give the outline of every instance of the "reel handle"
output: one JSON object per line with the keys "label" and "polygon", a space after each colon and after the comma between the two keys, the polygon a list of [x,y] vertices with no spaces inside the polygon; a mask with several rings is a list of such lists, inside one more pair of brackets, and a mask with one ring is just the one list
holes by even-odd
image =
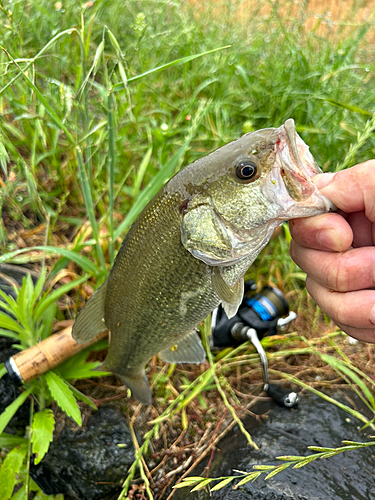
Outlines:
{"label": "reel handle", "polygon": [[286,392],[281,389],[278,385],[274,384],[265,384],[264,390],[268,396],[272,397],[278,405],[289,408],[296,407],[299,401],[297,393],[293,392]]}

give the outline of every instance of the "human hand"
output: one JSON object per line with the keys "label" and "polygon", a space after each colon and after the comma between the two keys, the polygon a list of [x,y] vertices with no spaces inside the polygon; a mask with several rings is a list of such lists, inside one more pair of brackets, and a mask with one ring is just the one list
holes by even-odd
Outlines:
{"label": "human hand", "polygon": [[312,179],[321,192],[340,209],[337,213],[328,213],[310,218],[296,219],[289,221],[292,237],[290,251],[293,261],[307,273],[306,288],[321,309],[346,333],[359,340],[375,343],[375,160],[371,160],[346,170],[335,173],[319,174]]}

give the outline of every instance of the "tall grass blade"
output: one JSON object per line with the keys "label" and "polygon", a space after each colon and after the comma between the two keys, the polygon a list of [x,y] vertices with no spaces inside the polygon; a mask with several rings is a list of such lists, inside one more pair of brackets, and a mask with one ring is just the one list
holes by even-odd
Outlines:
{"label": "tall grass blade", "polygon": [[115,174],[116,153],[115,150],[115,134],[114,127],[113,106],[114,96],[110,93],[108,95],[108,109],[107,113],[108,119],[108,157],[107,161],[108,175],[109,203],[108,209],[109,223],[109,252],[110,262],[112,265],[114,258],[114,196]]}
{"label": "tall grass blade", "polygon": [[106,267],[103,251],[99,239],[99,231],[95,215],[95,211],[94,206],[90,184],[85,167],[81,150],[77,145],[76,150],[78,170],[81,188],[87,213],[91,226],[92,231],[96,244],[97,255],[98,255],[100,265],[104,270]]}
{"label": "tall grass blade", "polygon": [[72,261],[80,267],[86,272],[90,274],[98,277],[102,275],[105,270],[99,268],[93,264],[90,260],[78,253],[65,248],[58,247],[44,246],[36,246],[34,247],[24,248],[6,253],[0,256],[0,264],[6,262],[12,262],[13,259],[19,255],[35,251],[42,251],[47,253],[47,254],[60,256],[61,255]]}
{"label": "tall grass blade", "polygon": [[[139,80],[153,73],[158,72],[171,67],[186,63],[206,55],[232,47],[229,45],[222,47],[185,57],[177,59],[166,64],[157,67],[147,71],[134,77],[128,78],[126,83],[131,83]],[[124,89],[124,83],[120,83],[113,85],[111,92],[116,92]]]}

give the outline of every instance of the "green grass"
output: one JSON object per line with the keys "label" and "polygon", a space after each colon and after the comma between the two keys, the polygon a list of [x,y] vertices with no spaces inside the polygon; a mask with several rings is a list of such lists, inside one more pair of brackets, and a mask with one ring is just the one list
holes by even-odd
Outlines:
{"label": "green grass", "polygon": [[[307,0],[292,15],[279,16],[280,8],[291,6],[292,2],[272,2],[270,14],[261,17],[256,9],[248,19],[237,18],[236,8],[241,2],[223,2],[214,16],[208,3],[193,7],[183,1],[149,0],[141,1],[98,0],[91,5],[65,0],[60,7],[46,0],[14,1],[0,4],[0,233],[0,262],[28,264],[48,270],[47,290],[67,275],[72,281],[59,291],[42,294],[43,284],[40,280],[28,318],[23,317],[22,301],[34,290],[31,281],[25,282],[18,309],[20,327],[12,323],[14,336],[23,334],[23,348],[34,343],[42,329],[40,322],[43,307],[50,312],[43,336],[49,335],[53,312],[61,319],[73,319],[83,297],[102,283],[125,234],[145,204],[178,169],[250,130],[279,125],[292,116],[299,132],[323,169],[333,171],[375,157],[374,19],[361,24],[352,23],[358,5],[353,1],[341,26],[326,25],[325,36],[320,34],[325,17],[316,19]],[[333,327],[327,320],[327,334],[320,343],[321,316],[304,293],[304,276],[288,256],[289,233],[286,226],[280,238],[273,240],[249,272],[258,284],[268,281],[282,288],[303,319],[302,326],[310,331],[310,337],[303,331],[268,344],[271,363],[297,356],[308,365],[314,359],[355,389],[373,412],[372,381],[342,352],[342,337],[330,333]],[[156,372],[155,399],[160,408],[160,418],[150,427],[131,473],[140,467],[143,480],[148,481],[141,459],[152,439],[157,440],[163,420],[174,419],[174,425],[186,430],[188,409],[194,399],[208,420],[210,416],[208,391],[217,386],[231,414],[239,399],[227,389],[225,378],[243,366],[252,367],[258,364],[258,357],[245,346],[210,360],[211,367],[201,375],[172,369]],[[74,286],[74,280],[82,284],[56,312],[55,299]],[[27,455],[24,441],[8,460],[21,466]],[[48,381],[50,390],[59,379],[60,393],[65,391],[63,368]],[[40,400],[52,399],[30,386]],[[305,30],[305,21],[313,18],[313,29]],[[84,365],[87,353],[80,357],[78,369]],[[131,482],[129,475],[122,497]],[[303,381],[313,386],[314,378]],[[28,439],[27,457],[32,448]],[[173,403],[165,403],[173,395]]]}

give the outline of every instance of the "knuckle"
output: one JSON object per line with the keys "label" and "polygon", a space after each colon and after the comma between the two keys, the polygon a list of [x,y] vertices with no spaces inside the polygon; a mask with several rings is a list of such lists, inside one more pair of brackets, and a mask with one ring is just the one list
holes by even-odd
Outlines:
{"label": "knuckle", "polygon": [[329,263],[326,267],[324,271],[327,277],[327,283],[329,287],[336,291],[341,292],[350,291],[350,284],[353,278],[352,274],[351,257],[350,253],[343,252],[335,256],[334,260]]}
{"label": "knuckle", "polygon": [[340,301],[335,301],[333,311],[331,315],[332,318],[335,323],[343,325],[348,325],[348,315],[347,310],[344,306],[343,308],[343,303]]}

